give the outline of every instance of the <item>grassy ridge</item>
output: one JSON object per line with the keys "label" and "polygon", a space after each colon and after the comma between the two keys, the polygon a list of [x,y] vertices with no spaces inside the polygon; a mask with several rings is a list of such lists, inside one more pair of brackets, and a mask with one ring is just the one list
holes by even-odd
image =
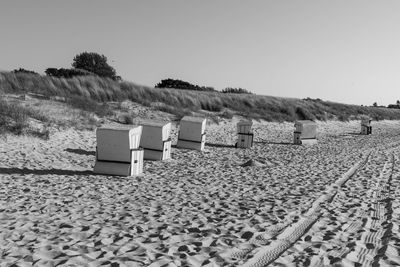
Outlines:
{"label": "grassy ridge", "polygon": [[342,120],[357,119],[362,115],[370,115],[374,120],[389,119],[400,119],[400,110],[341,104],[327,101],[307,99],[309,100],[242,94],[225,94],[217,92],[206,92],[153,88],[139,85],[129,82],[119,82],[92,76],[84,76],[67,79],[19,73],[2,72],[0,76],[0,91],[6,93],[18,93],[31,92],[41,94],[49,97],[58,96],[76,100],[70,102],[75,104],[77,98],[88,103],[98,102],[130,100],[174,114],[180,117],[193,111],[203,110],[215,112],[224,117],[230,117],[236,114],[255,119],[263,119],[269,121],[293,121],[297,119],[330,120],[335,119]]}

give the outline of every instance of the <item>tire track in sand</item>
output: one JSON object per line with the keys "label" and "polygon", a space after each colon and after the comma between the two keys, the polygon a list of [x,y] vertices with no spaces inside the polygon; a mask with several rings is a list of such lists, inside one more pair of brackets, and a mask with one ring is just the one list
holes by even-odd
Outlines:
{"label": "tire track in sand", "polygon": [[366,197],[371,199],[369,205],[368,216],[365,221],[365,225],[362,233],[360,239],[356,241],[356,245],[353,250],[346,256],[346,260],[364,265],[373,266],[379,263],[386,251],[386,237],[391,235],[391,224],[389,223],[392,211],[390,197],[390,186],[394,165],[394,158],[392,154],[386,161],[384,166],[380,173],[379,177],[373,177],[374,186],[369,189]]}
{"label": "tire track in sand", "polygon": [[400,160],[398,155],[394,153],[395,164],[390,185],[390,201],[388,207],[390,210],[390,223],[388,229],[386,233],[384,242],[385,246],[382,250],[383,257],[386,257],[388,261],[400,265],[400,202]]}
{"label": "tire track in sand", "polygon": [[310,234],[298,242],[275,262],[278,264],[283,263],[295,258],[295,265],[320,266],[376,266],[383,265],[390,266],[399,264],[398,251],[396,244],[399,238],[393,238],[392,207],[392,181],[398,165],[392,153],[381,153],[378,157],[374,157],[354,178],[343,187],[342,191],[337,194],[325,209],[324,214],[318,222],[310,230]]}
{"label": "tire track in sand", "polygon": [[288,249],[302,236],[303,236],[318,219],[322,213],[323,205],[331,201],[338,191],[338,189],[362,167],[363,167],[369,158],[370,152],[364,157],[365,158],[354,165],[334,183],[327,187],[324,193],[317,199],[313,202],[312,206],[305,214],[301,215],[301,219],[297,222],[283,229],[283,231],[279,231],[276,235],[270,236],[272,240],[269,244],[256,249],[248,248],[241,251],[235,251],[231,255],[240,254],[252,254],[253,256],[242,266],[251,267],[266,266],[275,260]]}

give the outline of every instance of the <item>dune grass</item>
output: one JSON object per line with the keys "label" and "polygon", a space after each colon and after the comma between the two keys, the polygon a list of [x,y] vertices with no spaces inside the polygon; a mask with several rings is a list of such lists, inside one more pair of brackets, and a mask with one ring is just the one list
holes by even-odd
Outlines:
{"label": "dune grass", "polygon": [[30,118],[34,119],[43,123],[48,123],[49,121],[48,117],[41,113],[29,108],[23,106],[17,103],[11,103],[4,100],[0,95],[0,134],[10,133],[18,135],[26,134],[38,137],[45,139],[49,139],[49,131],[46,127],[43,131],[36,128],[31,127],[29,123]]}
{"label": "dune grass", "polygon": [[59,96],[65,98],[67,103],[83,109],[89,109],[101,116],[105,116],[110,112],[105,103],[109,101],[122,101],[127,99],[176,115],[178,119],[185,115],[202,110],[214,112],[221,116],[229,118],[235,115],[240,115],[254,119],[261,119],[269,121],[293,121],[299,119],[326,120],[340,120],[345,121],[358,118],[362,115],[367,115],[376,120],[389,119],[400,119],[400,110],[383,108],[341,104],[317,99],[299,99],[243,94],[234,94],[215,92],[190,91],[173,89],[153,88],[124,81],[120,82],[93,76],[84,76],[67,79],[21,73],[2,72],[0,76],[0,91],[7,93],[22,93],[31,92],[44,95],[48,97]]}

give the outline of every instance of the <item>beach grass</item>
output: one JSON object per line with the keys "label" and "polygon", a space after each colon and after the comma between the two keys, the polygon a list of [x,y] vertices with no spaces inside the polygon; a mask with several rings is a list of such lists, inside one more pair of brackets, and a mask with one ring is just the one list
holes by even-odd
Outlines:
{"label": "beach grass", "polygon": [[214,92],[193,91],[185,90],[148,87],[125,81],[116,81],[95,76],[80,76],[67,79],[21,73],[1,72],[0,77],[0,91],[4,93],[12,93],[16,94],[31,93],[39,94],[49,98],[54,97],[62,97],[72,106],[96,113],[99,117],[106,116],[112,112],[106,106],[106,101],[119,101],[130,100],[163,111],[176,115],[177,119],[192,112],[205,111],[212,112],[222,117],[230,118],[234,115],[240,115],[251,119],[271,121],[292,121],[300,119],[323,120],[321,121],[334,120],[346,121],[358,119],[363,115],[367,115],[376,120],[390,119],[388,120],[400,119],[400,110],[377,107],[370,107],[338,103],[316,99],[304,99],[288,98],[250,94],[241,94]]}

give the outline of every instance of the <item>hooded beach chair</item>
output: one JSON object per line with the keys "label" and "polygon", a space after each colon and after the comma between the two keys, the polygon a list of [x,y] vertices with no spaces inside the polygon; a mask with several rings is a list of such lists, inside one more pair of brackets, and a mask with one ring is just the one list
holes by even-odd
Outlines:
{"label": "hooded beach chair", "polygon": [[296,121],[294,127],[295,127],[294,136],[294,144],[299,144],[297,145],[306,144],[313,144],[317,143],[317,124],[314,122],[310,120],[298,120],[300,121]]}
{"label": "hooded beach chair", "polygon": [[181,119],[180,123],[180,127],[178,137],[177,147],[191,149],[199,150],[200,151],[204,150],[206,135],[205,131],[206,127],[206,118],[186,116]]}
{"label": "hooded beach chair", "polygon": [[372,134],[372,130],[371,121],[372,121],[370,117],[369,117],[366,116],[361,118],[361,134],[366,135]]}
{"label": "hooded beach chair", "polygon": [[171,158],[171,141],[170,137],[171,129],[171,123],[167,122],[144,121],[140,123],[143,128],[141,138],[140,145],[144,150],[144,160],[163,160]]}
{"label": "hooded beach chair", "polygon": [[96,154],[96,162],[94,168],[94,172],[100,174],[127,176],[139,175],[143,170],[143,156],[144,152],[142,148],[140,148],[140,142],[142,131],[142,126],[128,126],[122,127],[112,128],[103,127],[96,130],[97,145]]}
{"label": "hooded beach chair", "polygon": [[238,140],[236,144],[236,147],[241,148],[251,148],[253,144],[254,135],[251,128],[253,123],[249,120],[242,120],[237,123],[237,128]]}

